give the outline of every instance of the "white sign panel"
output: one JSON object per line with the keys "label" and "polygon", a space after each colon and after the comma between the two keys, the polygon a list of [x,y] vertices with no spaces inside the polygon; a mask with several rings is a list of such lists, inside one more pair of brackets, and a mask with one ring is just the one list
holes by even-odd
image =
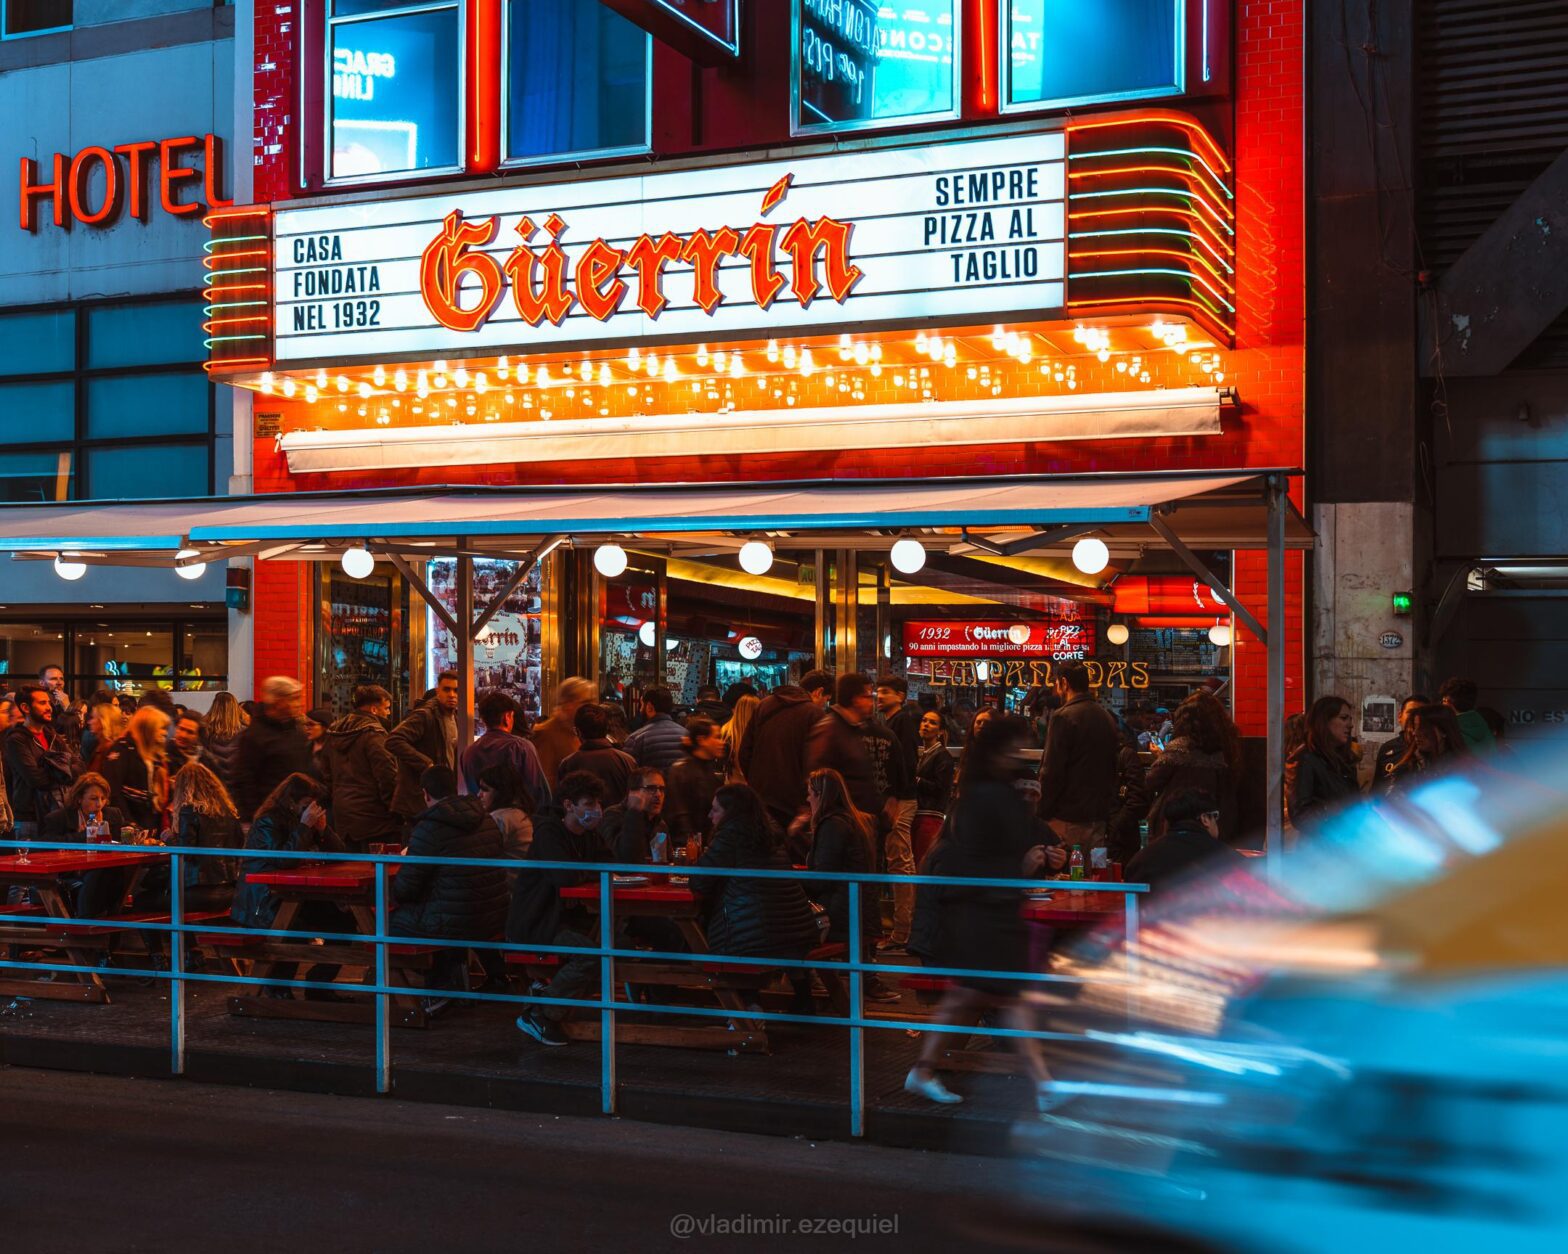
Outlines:
{"label": "white sign panel", "polygon": [[670,339],[740,339],[922,318],[977,322],[1058,310],[1064,306],[1065,144],[1060,131],[922,147],[831,155],[754,164],[316,207],[282,208],[274,214],[275,358],[280,363],[452,357]]}

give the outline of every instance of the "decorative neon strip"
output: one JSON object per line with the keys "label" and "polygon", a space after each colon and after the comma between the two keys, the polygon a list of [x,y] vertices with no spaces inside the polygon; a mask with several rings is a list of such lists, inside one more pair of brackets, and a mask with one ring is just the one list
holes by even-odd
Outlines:
{"label": "decorative neon strip", "polygon": [[1200,315],[1212,318],[1225,336],[1229,337],[1234,334],[1234,327],[1224,319],[1222,315],[1208,304],[1197,300],[1174,297],[1161,297],[1154,301],[1142,298],[1111,298],[1080,300],[1069,300],[1068,310],[1125,306],[1132,306],[1141,312],[1153,306],[1168,306],[1185,305],[1197,310]]}
{"label": "decorative neon strip", "polygon": [[1152,187],[1142,187],[1094,192],[1077,193],[1076,199],[1095,199],[1132,196],[1137,195],[1157,195],[1174,197],[1192,201],[1209,211],[1214,217],[1217,224],[1226,230],[1226,234],[1234,234],[1234,228],[1202,198],[1194,196],[1190,191]]}
{"label": "decorative neon strip", "polygon": [[1159,267],[1146,267],[1122,270],[1104,271],[1086,271],[1069,276],[1074,280],[1081,279],[1151,275],[1173,277],[1200,284],[1231,313],[1235,313],[1235,307],[1225,300],[1222,294],[1209,287],[1200,276],[1189,271]]}
{"label": "decorative neon strip", "polygon": [[1190,240],[1208,250],[1218,264],[1229,274],[1234,274],[1234,267],[1227,262],[1221,254],[1213,249],[1206,239],[1193,231],[1176,228],[1157,227],[1145,228],[1121,228],[1097,231],[1069,232],[1067,237],[1069,241],[1094,238],[1148,235],[1167,235]]}
{"label": "decorative neon strip", "polygon": [[[1151,154],[1170,155],[1197,161],[1214,180],[1216,186],[1227,200],[1234,200],[1234,195],[1223,180],[1200,154],[1192,150],[1166,147],[1148,147],[1075,153],[1071,159],[1075,162],[1104,157],[1134,156]],[[1073,174],[1069,177],[1092,177],[1096,175],[1131,172],[1111,169],[1085,170],[1082,174]],[[1143,168],[1166,169],[1170,167],[1151,165]]]}
{"label": "decorative neon strip", "polygon": [[208,303],[206,307],[208,311],[225,308],[244,307],[266,307],[270,302],[253,300],[251,301],[225,302]]}
{"label": "decorative neon strip", "polygon": [[[1072,212],[1068,216],[1070,221],[1077,221],[1082,219],[1123,218],[1153,213],[1190,218],[1195,227],[1200,227],[1207,232],[1213,232],[1213,228],[1205,218],[1188,208],[1173,207],[1163,208],[1138,207],[1123,209]],[[1234,246],[1224,237],[1214,232],[1210,246],[1230,258],[1234,259]]]}
{"label": "decorative neon strip", "polygon": [[218,238],[209,240],[203,243],[203,250],[210,255],[212,251],[221,245],[233,244],[268,239],[267,235],[250,235]]}
{"label": "decorative neon strip", "polygon": [[[249,257],[267,257],[267,250],[245,250],[218,255],[209,255],[202,258],[203,267],[210,271],[224,268],[226,273],[234,273],[238,271],[225,268],[225,263],[233,259],[241,259]],[[263,272],[266,267],[259,267]]]}
{"label": "decorative neon strip", "polygon": [[1155,124],[1175,126],[1199,137],[1210,153],[1214,165],[1229,173],[1233,168],[1231,162],[1205,128],[1194,119],[1184,114],[1158,110],[1104,119],[1075,121],[1068,124],[1066,130],[1070,132]]}
{"label": "decorative neon strip", "polygon": [[214,344],[221,342],[266,340],[264,335],[249,334],[245,335],[233,335],[213,336],[204,340],[204,345],[210,350]]}
{"label": "decorative neon strip", "polygon": [[270,211],[270,207],[265,205],[259,206],[245,206],[213,211],[203,217],[203,224],[210,226],[213,222],[246,217],[265,217]]}
{"label": "decorative neon strip", "polygon": [[[1193,170],[1151,165],[1092,171],[1069,172],[1069,180],[1095,179],[1114,176],[1156,176],[1165,175],[1185,181],[1195,196],[1202,199],[1205,204],[1216,209],[1226,221],[1234,221],[1234,212],[1226,202],[1216,200],[1202,179]],[[1093,194],[1074,192],[1075,196]]]}
{"label": "decorative neon strip", "polygon": [[1115,257],[1136,257],[1159,256],[1187,262],[1196,261],[1212,274],[1217,282],[1227,291],[1232,290],[1226,278],[1203,257],[1195,253],[1166,248],[1107,249],[1077,252],[1069,251],[1069,260],[1074,260]]}
{"label": "decorative neon strip", "polygon": [[211,331],[213,327],[225,325],[237,325],[261,323],[265,324],[268,320],[267,315],[254,315],[250,316],[236,316],[213,319],[209,319],[202,324],[204,330]]}

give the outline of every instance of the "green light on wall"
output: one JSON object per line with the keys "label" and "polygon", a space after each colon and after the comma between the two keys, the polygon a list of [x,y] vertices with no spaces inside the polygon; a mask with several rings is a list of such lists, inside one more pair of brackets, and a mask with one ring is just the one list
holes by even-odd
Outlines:
{"label": "green light on wall", "polygon": [[1412,594],[1406,590],[1392,593],[1392,608],[1394,616],[1409,616],[1412,612]]}

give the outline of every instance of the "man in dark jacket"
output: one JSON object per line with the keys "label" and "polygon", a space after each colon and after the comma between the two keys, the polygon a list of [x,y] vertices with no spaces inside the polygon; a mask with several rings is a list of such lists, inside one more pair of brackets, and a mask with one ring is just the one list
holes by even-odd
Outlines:
{"label": "man in dark jacket", "polygon": [[618,748],[608,739],[609,719],[606,707],[596,702],[588,702],[579,707],[574,716],[574,723],[580,742],[578,750],[564,758],[559,769],[562,775],[585,771],[598,777],[605,785],[607,803],[619,806],[626,798],[637,765],[632,756]]}
{"label": "man in dark jacket", "polygon": [[476,711],[486,730],[480,738],[461,752],[459,761],[460,773],[469,794],[477,795],[480,790],[479,776],[492,766],[506,765],[517,771],[531,799],[530,809],[551,801],[551,791],[534,744],[516,733],[517,720],[521,712],[518,703],[506,692],[492,689],[480,698]]}
{"label": "man in dark jacket", "polygon": [[837,770],[843,777],[855,807],[879,823],[884,819],[890,797],[881,788],[874,763],[861,727],[873,714],[874,702],[870,681],[862,674],[852,673],[838,677],[834,702],[814,725],[808,747],[808,765],[811,770],[826,768]]}
{"label": "man in dark jacket", "polygon": [[291,773],[309,773],[312,757],[310,744],[302,728],[303,686],[291,677],[275,676],[266,680],[262,686],[261,703],[250,723],[240,735],[236,756],[235,779],[235,801],[243,819],[249,821],[277,785]]}
{"label": "man in dark jacket", "polygon": [[37,839],[42,821],[64,804],[65,795],[79,767],[70,745],[53,727],[54,708],[48,689],[38,684],[23,684],[15,697],[25,719],[6,730],[3,737],[3,755],[7,789],[15,824],[15,835],[22,839]]}
{"label": "man in dark jacket", "polygon": [[[604,789],[601,780],[585,772],[562,777],[556,789],[557,802],[535,813],[533,842],[517,876],[506,924],[506,937],[509,943],[585,947],[596,946],[597,923],[586,909],[563,900],[560,890],[597,879],[585,865],[612,861],[612,855],[598,830],[603,816]],[[577,998],[592,987],[597,977],[599,960],[593,957],[561,955],[561,963],[542,997]],[[565,1013],[563,1006],[528,1006],[516,1020],[516,1027],[543,1045],[557,1046],[569,1043],[559,1024]],[[584,870],[530,869],[529,862],[585,863]]]}
{"label": "man in dark jacket", "polygon": [[759,794],[771,818],[785,830],[805,805],[808,768],[808,748],[813,728],[830,701],[835,680],[830,672],[819,670],[804,675],[800,686],[782,685],[761,701],[737,749],[737,762],[748,784]]}
{"label": "man in dark jacket", "polygon": [[1107,845],[1108,822],[1118,795],[1117,757],[1120,738],[1113,716],[1097,703],[1090,691],[1089,672],[1084,663],[1064,663],[1056,673],[1054,687],[1063,704],[1050,718],[1040,767],[1041,797],[1039,812],[1068,848],[1078,844],[1089,850]]}
{"label": "man in dark jacket", "polygon": [[610,807],[604,813],[600,829],[604,842],[614,851],[614,860],[621,863],[651,862],[653,843],[662,835],[665,842],[666,862],[674,855],[663,810],[666,798],[666,779],[662,772],[651,768],[637,768],[633,774],[631,787],[624,804]]}
{"label": "man in dark jacket", "polygon": [[671,767],[684,753],[685,730],[673,719],[673,696],[668,688],[654,687],[645,692],[642,703],[643,724],[630,734],[623,746],[640,767],[656,769],[667,774]]}
{"label": "man in dark jacket", "polygon": [[[912,828],[917,805],[916,766],[920,748],[918,711],[907,701],[908,684],[902,677],[890,674],[877,679],[876,698],[879,718],[890,739],[896,770],[888,769],[889,784],[894,803],[892,817],[883,840],[885,866],[888,874],[912,875],[916,872],[912,849]],[[893,891],[894,908],[891,932],[878,948],[891,956],[900,957],[906,953],[914,905],[914,886],[896,885]]]}
{"label": "man in dark jacket", "polygon": [[330,724],[316,759],[324,786],[329,791],[333,828],[348,846],[361,848],[369,843],[401,840],[403,823],[393,808],[398,768],[386,745],[387,733],[379,712],[390,709],[391,695],[378,685],[361,685],[354,691],[354,710]]}
{"label": "man in dark jacket", "polygon": [[[495,867],[463,865],[463,859],[498,859],[503,856],[500,831],[477,797],[457,795],[456,774],[447,766],[432,766],[422,774],[420,784],[426,807],[414,821],[408,849],[410,857],[451,858],[454,862],[404,864],[389,884],[397,905],[388,923],[393,935],[491,942],[500,932],[509,907],[505,871]],[[434,984],[441,987],[461,987],[468,951],[454,948],[444,952]]]}
{"label": "man in dark jacket", "polygon": [[692,711],[693,716],[707,717],[720,726],[724,725],[733,713],[733,709],[722,701],[718,688],[709,684],[698,689],[696,702]]}
{"label": "man in dark jacket", "polygon": [[668,775],[669,788],[666,811],[672,841],[685,846],[694,836],[705,845],[711,833],[711,809],[714,796],[725,781],[724,751],[722,734],[714,722],[704,716],[693,715],[688,724],[690,752],[675,763]]}
{"label": "man in dark jacket", "polygon": [[1129,883],[1147,883],[1155,893],[1202,871],[1217,876],[1233,871],[1246,869],[1247,859],[1220,840],[1220,804],[1212,794],[1186,788],[1175,793],[1163,808],[1168,825],[1163,835],[1154,840],[1127,864],[1124,876]]}
{"label": "man in dark jacket", "polygon": [[1386,787],[1390,781],[1394,766],[1408,753],[1411,742],[1411,716],[1414,710],[1430,703],[1429,698],[1419,694],[1411,694],[1401,702],[1397,719],[1398,733],[1379,747],[1375,760],[1372,787],[1375,791]]}
{"label": "man in dark jacket", "polygon": [[53,729],[74,747],[79,746],[83,730],[81,722],[72,708],[63,670],[58,664],[49,664],[41,668],[38,674],[39,681],[49,692],[54,714]]}
{"label": "man in dark jacket", "polygon": [[416,707],[387,737],[386,747],[400,766],[392,808],[406,820],[411,820],[425,808],[419,781],[424,771],[434,765],[443,765],[456,770],[458,756],[456,713],[459,698],[459,679],[455,672],[443,672],[431,697]]}

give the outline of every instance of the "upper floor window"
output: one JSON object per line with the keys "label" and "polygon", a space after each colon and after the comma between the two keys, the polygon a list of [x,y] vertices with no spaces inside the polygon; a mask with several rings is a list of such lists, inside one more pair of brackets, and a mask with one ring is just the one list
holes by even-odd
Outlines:
{"label": "upper floor window", "polygon": [[457,0],[418,3],[413,0],[330,0],[327,41],[330,77],[328,94],[329,179],[350,180],[458,170],[462,165],[462,87],[463,5]]}
{"label": "upper floor window", "polygon": [[960,111],[956,76],[962,42],[960,0],[794,0],[794,86],[797,132],[850,130],[955,117]]}
{"label": "upper floor window", "polygon": [[73,0],[0,0],[0,36],[5,38],[40,34],[69,29],[73,22]]}
{"label": "upper floor window", "polygon": [[645,151],[649,146],[651,39],[642,29],[597,0],[507,0],[506,13],[505,160],[516,162],[541,161],[568,155]]}
{"label": "upper floor window", "polygon": [[1057,107],[1179,94],[1184,90],[1185,0],[1096,0],[1091,5],[1078,0],[1008,0],[1004,32],[1005,107],[1011,109]]}

